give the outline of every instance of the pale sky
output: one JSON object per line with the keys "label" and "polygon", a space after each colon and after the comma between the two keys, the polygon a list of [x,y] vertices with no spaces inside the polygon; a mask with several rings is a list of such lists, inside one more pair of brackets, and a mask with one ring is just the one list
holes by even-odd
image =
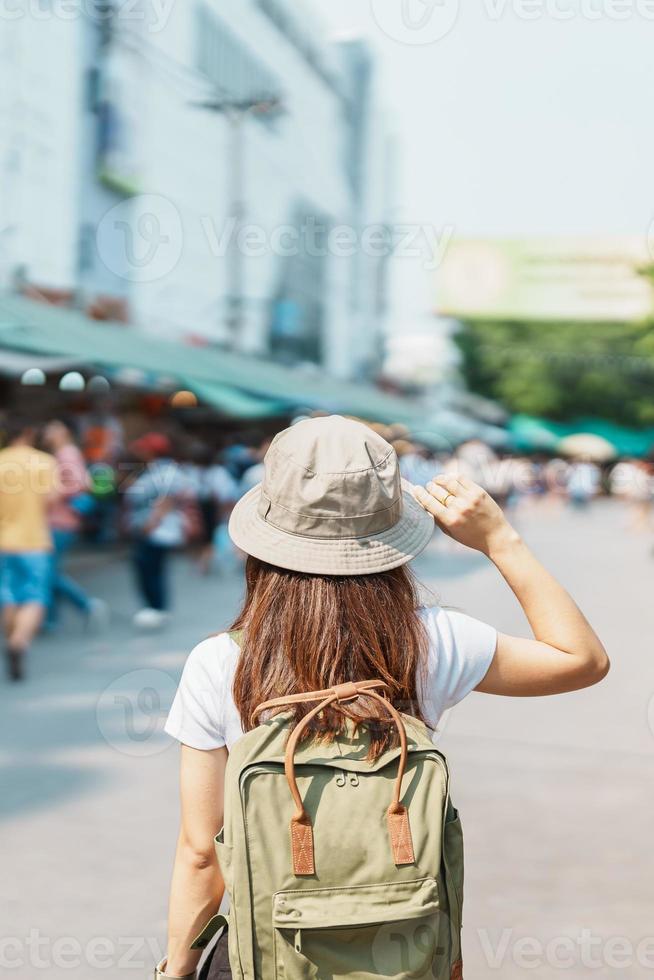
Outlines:
{"label": "pale sky", "polygon": [[[452,0],[312,0],[332,30],[364,36],[378,52],[393,123],[401,148],[398,200],[402,220],[424,221],[462,236],[613,235],[646,235],[654,214],[654,0],[479,0],[475,3]],[[405,261],[399,275],[395,297],[405,312],[425,310],[431,303],[433,276]]]}

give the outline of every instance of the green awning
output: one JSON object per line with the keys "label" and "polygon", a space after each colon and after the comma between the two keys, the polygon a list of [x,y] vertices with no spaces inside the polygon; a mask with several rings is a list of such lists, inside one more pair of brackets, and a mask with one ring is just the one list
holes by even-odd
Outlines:
{"label": "green awning", "polygon": [[162,340],[155,335],[122,324],[94,321],[78,312],[37,302],[15,295],[0,296],[0,347],[59,356],[71,356],[100,369],[114,370],[128,368],[175,378],[181,383],[192,378],[200,398],[199,386],[206,386],[205,395],[245,410],[253,418],[256,406],[253,400],[238,401],[233,391],[262,401],[261,414],[266,416],[275,407],[315,409],[352,415],[385,423],[397,422],[418,426],[424,417],[424,409],[415,400],[385,393],[370,385],[335,380],[318,369],[290,368],[260,358],[223,350],[213,346],[199,347]]}
{"label": "green awning", "polygon": [[241,390],[224,385],[212,383],[191,378],[182,379],[183,388],[193,392],[200,401],[217,409],[228,416],[249,419],[280,416],[285,414],[288,410],[288,403],[276,400],[257,397]]}
{"label": "green awning", "polygon": [[634,429],[622,426],[605,419],[588,417],[577,418],[567,422],[557,422],[526,415],[516,415],[511,420],[509,428],[518,449],[528,451],[537,451],[556,452],[561,441],[567,437],[579,434],[589,434],[599,436],[611,444],[619,456],[645,457],[654,449],[654,428]]}
{"label": "green awning", "polygon": [[20,377],[28,370],[38,368],[46,375],[57,375],[71,370],[80,365],[79,359],[72,357],[45,357],[26,352],[5,350],[0,355],[0,374],[9,377]]}

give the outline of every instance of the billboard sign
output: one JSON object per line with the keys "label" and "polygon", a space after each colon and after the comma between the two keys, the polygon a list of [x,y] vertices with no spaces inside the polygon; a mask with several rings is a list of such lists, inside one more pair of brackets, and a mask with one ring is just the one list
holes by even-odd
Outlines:
{"label": "billboard sign", "polygon": [[437,287],[437,313],[461,319],[486,319],[606,322],[631,322],[644,319],[654,313],[654,292],[648,280],[638,270],[653,264],[646,238],[599,238],[586,239],[464,240],[452,239],[438,272]]}

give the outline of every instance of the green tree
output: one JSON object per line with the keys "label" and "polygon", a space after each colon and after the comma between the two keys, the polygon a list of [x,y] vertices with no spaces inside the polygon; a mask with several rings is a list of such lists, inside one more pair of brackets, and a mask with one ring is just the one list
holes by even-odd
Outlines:
{"label": "green tree", "polygon": [[635,324],[561,322],[551,323],[466,321],[455,338],[462,354],[462,371],[471,390],[499,401],[510,411],[564,420],[580,415],[598,416],[631,426],[654,424],[654,321]]}

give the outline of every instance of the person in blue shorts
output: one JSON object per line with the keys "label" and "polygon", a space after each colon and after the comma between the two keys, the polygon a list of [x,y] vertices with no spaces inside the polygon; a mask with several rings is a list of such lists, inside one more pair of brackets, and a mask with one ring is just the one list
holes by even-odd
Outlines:
{"label": "person in blue shorts", "polygon": [[14,418],[5,429],[7,447],[0,452],[0,599],[8,676],[13,682],[24,678],[25,655],[41,625],[50,600],[52,543],[48,523],[48,509],[57,492],[56,464],[53,456],[35,449],[36,428],[25,420]]}

